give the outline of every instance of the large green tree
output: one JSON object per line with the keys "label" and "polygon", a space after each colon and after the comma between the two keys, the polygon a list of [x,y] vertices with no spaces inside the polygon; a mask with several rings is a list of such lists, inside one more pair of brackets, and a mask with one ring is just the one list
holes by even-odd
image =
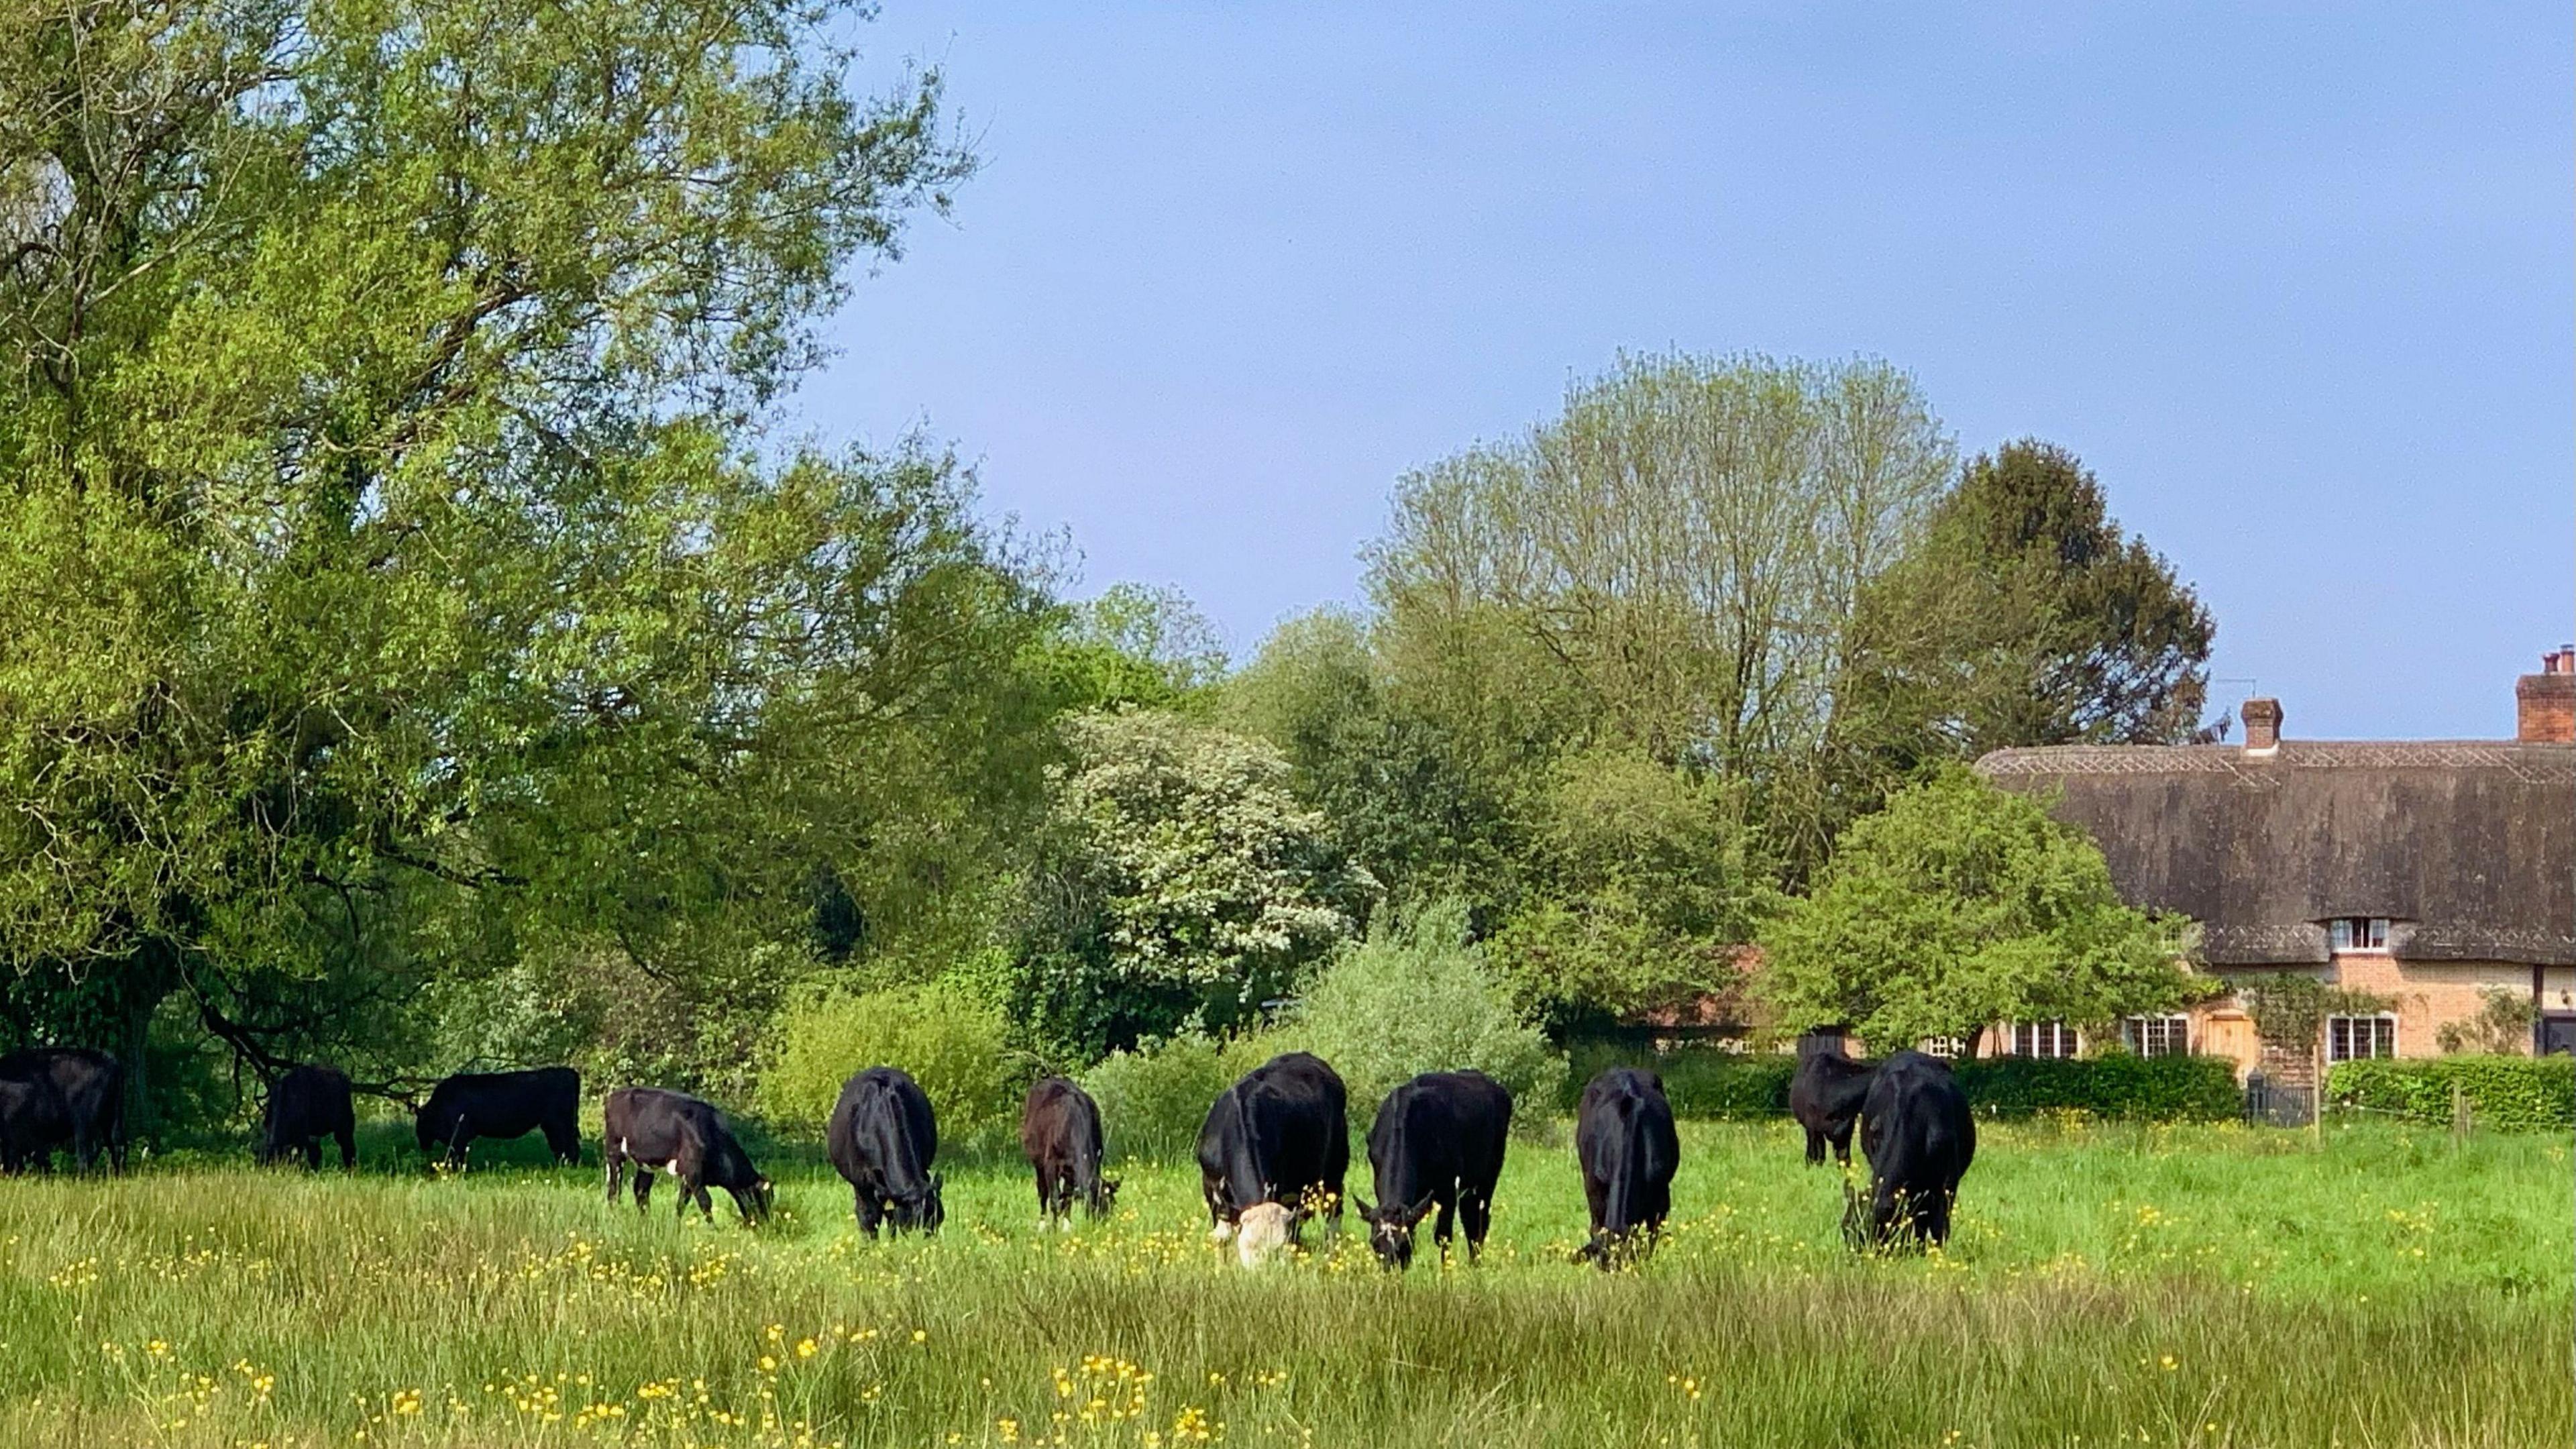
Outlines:
{"label": "large green tree", "polygon": [[1316,809],[1337,853],[1365,871],[1394,899],[1420,903],[1452,898],[1469,901],[1487,929],[1516,900],[1526,872],[1528,822],[1516,812],[1515,771],[1479,755],[1472,740],[1395,692],[1367,621],[1346,610],[1325,609],[1284,622],[1247,666],[1226,681],[1217,707],[1220,722],[1274,744],[1288,760],[1296,796]]}
{"label": "large green tree", "polygon": [[2099,848],[2080,829],[2051,819],[2040,800],[1995,788],[1956,767],[1890,797],[1884,809],[1854,822],[1810,896],[1785,902],[1759,933],[1764,959],[1760,991],[1785,1029],[1848,1023],[1879,1053],[1938,1036],[1977,1042],[1990,1024],[2011,1020],[2061,1020],[2099,1029],[2125,1014],[2167,1011],[2210,985],[2185,965],[2192,938],[2189,924],[2151,916],[2120,903]]}
{"label": "large green tree", "polygon": [[2165,559],[2111,518],[2100,482],[2069,451],[2027,438],[1976,458],[1935,510],[1919,542],[1903,563],[1872,580],[1859,596],[1838,728],[1840,738],[1902,770],[1927,760],[1970,759],[1996,747],[2071,743],[2176,743],[2189,739],[2200,725],[2215,627],[2206,609]]}
{"label": "large green tree", "polygon": [[1501,768],[1534,765],[1541,780],[1566,750],[1611,749],[1741,782],[1766,833],[1794,858],[1818,855],[1830,815],[1816,779],[1861,591],[1908,552],[1953,469],[1952,446],[1912,378],[1880,362],[1807,364],[1756,357],[1636,356],[1570,389],[1561,413],[1517,440],[1472,449],[1399,480],[1389,530],[1368,554],[1394,687]]}
{"label": "large green tree", "polygon": [[254,1058],[353,1047],[434,978],[539,956],[612,962],[680,1006],[730,997],[760,941],[797,938],[823,879],[840,895],[843,939],[927,928],[1034,805],[1048,701],[1015,667],[1047,611],[1007,549],[973,523],[965,481],[935,453],[830,456],[765,445],[757,423],[818,354],[814,331],[856,259],[893,254],[906,215],[940,205],[971,163],[941,132],[936,77],[918,74],[873,99],[849,87],[850,56],[830,43],[851,7],[759,0],[137,3],[0,0],[0,703],[0,940],[18,1032],[134,1045],[157,1004],[173,997]]}

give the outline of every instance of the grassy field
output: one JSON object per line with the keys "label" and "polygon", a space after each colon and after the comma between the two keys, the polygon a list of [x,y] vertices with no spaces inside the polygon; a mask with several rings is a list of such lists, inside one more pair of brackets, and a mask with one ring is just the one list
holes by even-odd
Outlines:
{"label": "grassy field", "polygon": [[1795,1132],[1785,1126],[1687,1126],[1675,1233],[1643,1270],[1610,1277],[1565,1262],[1583,1227],[1580,1195],[1565,1145],[1515,1144],[1485,1262],[1383,1274],[1356,1238],[1311,1238],[1306,1260],[1248,1275],[1204,1243],[1193,1169],[1130,1167],[1116,1221],[1041,1236],[1027,1180],[1015,1163],[949,1164],[949,1229],[935,1240],[866,1245],[851,1227],[846,1191],[810,1156],[773,1153],[783,1217],[762,1232],[689,1223],[602,1206],[596,1173],[512,1165],[434,1181],[380,1138],[355,1179],[163,1159],[128,1180],[0,1181],[0,1444],[1413,1445],[2565,1445],[2571,1438],[2571,1161],[2559,1139],[2334,1128],[2318,1152],[2304,1135],[2223,1128],[1989,1127],[1948,1254],[1858,1261],[1839,1246],[1839,1180],[1801,1165]]}

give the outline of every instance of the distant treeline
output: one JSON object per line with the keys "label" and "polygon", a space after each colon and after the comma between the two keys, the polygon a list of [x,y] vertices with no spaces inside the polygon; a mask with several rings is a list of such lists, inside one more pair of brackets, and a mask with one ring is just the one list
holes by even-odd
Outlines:
{"label": "distant treeline", "polygon": [[[857,91],[817,12],[757,2],[705,33],[533,7],[501,27],[370,9],[212,8],[7,72],[13,115],[0,136],[0,1029],[16,1040],[99,1045],[133,1064],[137,1125],[238,1112],[245,1083],[315,1059],[375,1083],[462,1067],[575,1060],[598,1080],[682,1083],[744,1101],[804,1018],[856,993],[933,985],[995,1019],[1012,1070],[1274,1021],[1377,917],[1453,908],[1516,1012],[1554,1035],[1657,1010],[1965,1028],[2014,1006],[2088,1017],[2173,996],[2172,933],[2127,915],[2039,816],[1977,801],[1943,769],[2002,744],[2188,739],[2200,725],[2212,620],[2164,560],[2112,521],[2100,483],[2062,448],[2014,441],[1964,461],[1913,378],[1885,362],[1640,354],[1572,385],[1555,416],[1397,478],[1360,602],[1287,621],[1239,665],[1178,593],[1124,585],[1079,603],[1063,549],[984,517],[969,473],[936,443],[833,453],[778,440],[779,402],[818,361],[821,321],[974,171],[930,72]],[[1882,831],[1868,868],[1843,866],[1843,843],[1909,788],[1939,829]]]}

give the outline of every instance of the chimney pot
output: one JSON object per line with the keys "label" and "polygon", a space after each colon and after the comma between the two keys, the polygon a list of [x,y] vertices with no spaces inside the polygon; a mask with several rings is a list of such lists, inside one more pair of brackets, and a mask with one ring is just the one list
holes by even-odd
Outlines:
{"label": "chimney pot", "polygon": [[2244,749],[2248,755],[2269,755],[2279,746],[2283,709],[2276,698],[2259,697],[2246,700],[2240,711],[2245,726]]}
{"label": "chimney pot", "polygon": [[2564,646],[2543,655],[2541,673],[2521,677],[2516,688],[2518,742],[2576,743],[2576,646]]}

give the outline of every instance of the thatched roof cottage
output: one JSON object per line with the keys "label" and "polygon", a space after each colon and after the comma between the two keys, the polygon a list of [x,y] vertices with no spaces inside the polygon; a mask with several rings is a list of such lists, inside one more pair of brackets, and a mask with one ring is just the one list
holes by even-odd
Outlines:
{"label": "thatched roof cottage", "polygon": [[[2242,743],[2180,746],[2074,746],[1999,750],[1976,763],[1980,774],[2006,788],[2051,792],[2059,818],[2084,826],[2099,841],[2122,896],[2139,906],[2182,913],[2202,923],[2205,968],[2234,978],[2261,971],[2304,972],[2386,998],[2389,1010],[2324,1023],[2323,1057],[2436,1055],[2444,1029],[2473,1021],[2497,992],[2529,1000],[2537,1016],[2524,1050],[2576,1050],[2576,649],[2556,651],[2518,687],[2518,737],[2511,741],[2347,742],[2285,739],[2277,700],[2248,700]],[[2179,1018],[2124,1024],[2133,1049],[2228,1054],[2250,1069],[2260,1056],[2249,1019],[2232,999]],[[2275,1072],[2303,1079],[2303,1065],[2273,1053]],[[2037,1039],[2018,1046],[2056,1049],[2057,1034],[2016,1029]]]}

